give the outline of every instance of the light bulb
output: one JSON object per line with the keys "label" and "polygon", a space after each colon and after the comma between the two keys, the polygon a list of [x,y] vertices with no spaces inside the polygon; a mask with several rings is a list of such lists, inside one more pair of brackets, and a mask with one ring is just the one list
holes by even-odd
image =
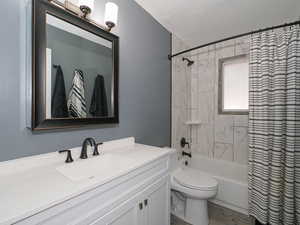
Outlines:
{"label": "light bulb", "polygon": [[109,2],[105,4],[105,14],[104,21],[107,26],[111,29],[113,27],[117,24],[118,16],[118,7],[115,3]]}

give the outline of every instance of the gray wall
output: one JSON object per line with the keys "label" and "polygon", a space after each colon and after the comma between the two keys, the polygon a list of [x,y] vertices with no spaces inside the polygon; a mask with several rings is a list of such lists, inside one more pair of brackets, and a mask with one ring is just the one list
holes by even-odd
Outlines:
{"label": "gray wall", "polygon": [[[34,134],[26,128],[26,106],[25,89],[26,65],[25,48],[26,44],[25,37],[26,30],[25,23],[25,0],[3,0],[0,9],[0,26],[2,30],[0,38],[0,54],[1,70],[0,95],[0,161],[49,152],[81,145],[84,138],[90,136],[94,137],[99,141],[105,141],[130,136],[135,136],[138,142],[158,146],[169,145],[170,137],[170,65],[167,56],[170,50],[170,34],[132,0],[114,0],[119,6],[119,25],[117,30],[120,37],[120,124],[113,126],[98,126],[97,128],[41,133]],[[103,9],[105,1],[97,0],[98,7]]]}

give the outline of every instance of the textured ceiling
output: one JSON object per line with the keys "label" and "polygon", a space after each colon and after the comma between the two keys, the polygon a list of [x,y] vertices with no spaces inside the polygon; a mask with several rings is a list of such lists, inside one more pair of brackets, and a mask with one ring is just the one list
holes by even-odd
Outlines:
{"label": "textured ceiling", "polygon": [[217,40],[223,38],[246,32],[251,30],[263,28],[269,26],[278,25],[282,23],[291,22],[300,18],[300,0],[134,0],[140,5],[165,27],[188,44],[188,45],[193,46]]}

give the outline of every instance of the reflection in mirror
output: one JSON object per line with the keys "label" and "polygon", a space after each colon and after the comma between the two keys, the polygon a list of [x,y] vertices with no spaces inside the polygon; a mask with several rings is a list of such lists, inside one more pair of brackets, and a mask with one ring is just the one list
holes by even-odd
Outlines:
{"label": "reflection in mirror", "polygon": [[47,13],[46,20],[47,20],[46,33],[47,37],[46,62],[46,119],[54,119],[108,117],[113,116],[112,95],[113,91],[113,61],[112,42],[84,30]]}

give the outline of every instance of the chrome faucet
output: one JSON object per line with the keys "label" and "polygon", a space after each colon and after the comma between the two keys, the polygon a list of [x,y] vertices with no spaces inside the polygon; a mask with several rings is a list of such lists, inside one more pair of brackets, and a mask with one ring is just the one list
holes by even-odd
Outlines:
{"label": "chrome faucet", "polygon": [[[87,153],[87,146],[89,145],[95,148],[94,149],[93,155],[95,156],[99,155],[98,149],[98,145],[100,145],[95,143],[97,142],[92,138],[86,138],[83,143],[80,157],[82,159],[86,159],[88,158]],[[99,143],[101,144],[103,143]]]}

